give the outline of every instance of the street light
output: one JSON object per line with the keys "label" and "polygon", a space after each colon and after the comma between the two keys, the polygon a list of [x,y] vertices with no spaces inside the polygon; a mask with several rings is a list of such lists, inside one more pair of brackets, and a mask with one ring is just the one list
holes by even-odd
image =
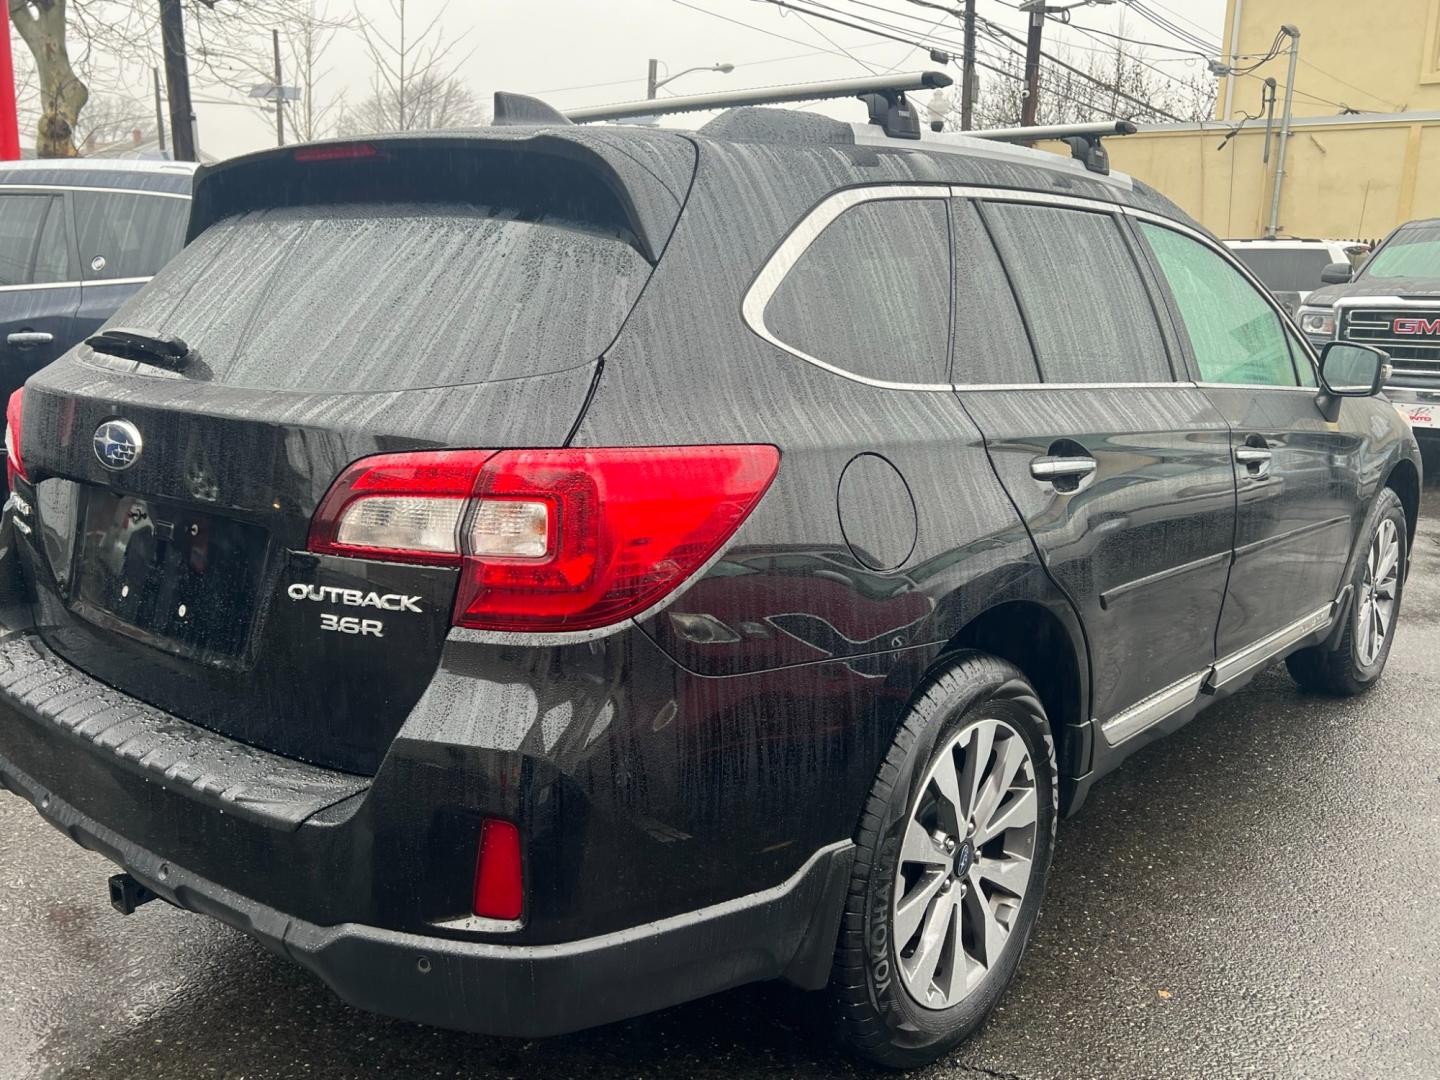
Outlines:
{"label": "street light", "polygon": [[719,63],[709,66],[699,66],[688,68],[663,79],[657,79],[660,61],[650,58],[647,81],[647,99],[654,99],[657,95],[658,89],[670,82],[686,74],[697,71],[713,71],[728,74],[735,70],[735,65],[727,62]]}

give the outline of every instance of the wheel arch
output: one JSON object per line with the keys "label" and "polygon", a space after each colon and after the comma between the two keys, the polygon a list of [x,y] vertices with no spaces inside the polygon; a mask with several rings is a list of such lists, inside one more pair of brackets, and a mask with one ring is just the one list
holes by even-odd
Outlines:
{"label": "wheel arch", "polygon": [[1394,491],[1403,505],[1407,524],[1407,551],[1412,547],[1418,525],[1421,491],[1421,480],[1419,468],[1408,458],[1401,458],[1392,468],[1386,478],[1384,486]]}
{"label": "wheel arch", "polygon": [[948,641],[934,664],[938,667],[957,651],[973,649],[1008,661],[1020,669],[1038,693],[1051,727],[1062,783],[1061,812],[1068,813],[1072,785],[1065,782],[1088,772],[1091,747],[1088,701],[1088,661],[1079,627],[1069,623],[1048,605],[1035,600],[1018,599],[999,602],[972,617]]}

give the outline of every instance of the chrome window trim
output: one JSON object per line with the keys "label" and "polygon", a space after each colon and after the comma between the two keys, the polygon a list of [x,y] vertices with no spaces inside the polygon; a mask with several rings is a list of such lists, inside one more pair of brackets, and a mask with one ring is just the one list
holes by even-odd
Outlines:
{"label": "chrome window trim", "polygon": [[60,282],[0,286],[0,292],[11,292],[70,288],[129,285],[145,284],[152,280],[150,276],[113,279],[100,279]]}
{"label": "chrome window trim", "polygon": [[103,286],[128,285],[143,284],[151,281],[153,276],[148,276],[112,279],[97,279],[85,280],[81,284],[92,287]]}
{"label": "chrome window trim", "polygon": [[11,193],[40,193],[60,191],[135,195],[174,199],[190,200],[193,195],[179,192],[154,191],[137,189],[80,185],[0,183],[0,194]]}
{"label": "chrome window trim", "polygon": [[85,283],[81,281],[67,281],[65,282],[55,282],[9,285],[0,285],[0,293],[37,290],[45,290],[67,288],[79,288]]}
{"label": "chrome window trim", "polygon": [[809,211],[791,230],[761,268],[743,298],[741,308],[742,319],[750,329],[768,343],[808,363],[842,377],[876,388],[932,392],[952,390],[952,384],[920,384],[880,380],[860,375],[826,362],[782,341],[770,331],[764,320],[764,312],[784,279],[826,227],[851,208],[871,202],[911,199],[949,199],[951,190],[949,185],[924,184],[916,185],[888,184],[868,187],[849,188],[834,192]]}
{"label": "chrome window trim", "polygon": [[1026,203],[1083,210],[1115,215],[1124,208],[1121,204],[1092,198],[1018,189],[964,185],[950,185],[951,197],[998,202]]}
{"label": "chrome window trim", "polygon": [[1202,389],[1234,389],[1257,390],[1306,393],[1313,397],[1319,394],[1320,390],[1319,386],[1279,386],[1272,384],[1248,384],[1217,382],[1196,382],[1196,386]]}
{"label": "chrome window trim", "polygon": [[1175,380],[1164,382],[1124,382],[1050,383],[1040,382],[1005,384],[952,384],[952,390],[968,392],[981,392],[1027,390],[1061,391],[1068,390],[1112,389],[1195,389],[1198,384],[1188,381]]}
{"label": "chrome window trim", "polygon": [[922,183],[918,184],[891,184],[848,188],[832,193],[809,211],[791,230],[765,262],[742,298],[741,315],[747,327],[768,343],[812,365],[854,382],[881,389],[934,392],[943,391],[990,392],[1028,390],[1231,388],[1317,392],[1317,387],[1258,384],[1207,383],[1184,379],[1155,382],[1131,382],[978,384],[974,383],[921,384],[880,380],[854,373],[810,355],[779,340],[764,323],[764,311],[781,282],[826,227],[848,209],[868,202],[918,198],[954,198],[1051,206],[1129,217],[1166,227],[1198,241],[1240,272],[1272,309],[1294,329],[1293,338],[1305,348],[1318,384],[1319,372],[1316,355],[1303,333],[1259,282],[1227,248],[1200,231],[1163,215],[1118,203],[1092,198],[1018,189],[967,185]]}

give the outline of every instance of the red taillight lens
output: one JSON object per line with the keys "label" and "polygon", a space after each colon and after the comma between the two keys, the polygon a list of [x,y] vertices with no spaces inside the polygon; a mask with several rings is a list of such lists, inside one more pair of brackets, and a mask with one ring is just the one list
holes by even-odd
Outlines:
{"label": "red taillight lens", "polygon": [[310,532],[310,549],[319,553],[462,566],[453,615],[455,625],[490,630],[584,630],[608,625],[646,610],[694,573],[727,541],[764,494],[778,469],[779,450],[766,444],[689,447],[429,452],[378,456],[356,462],[336,482],[318,510]]}
{"label": "red taillight lens", "polygon": [[300,146],[293,151],[292,160],[299,162],[312,162],[350,160],[373,158],[380,155],[375,145],[362,143],[343,143]]}
{"label": "red taillight lens", "polygon": [[13,490],[16,475],[29,482],[29,478],[20,454],[22,431],[23,398],[24,390],[23,386],[11,394],[7,403],[5,440],[7,484]]}
{"label": "red taillight lens", "polygon": [[520,918],[523,908],[523,877],[519,831],[513,823],[487,818],[483,823],[475,876],[474,914],[481,917],[512,921]]}

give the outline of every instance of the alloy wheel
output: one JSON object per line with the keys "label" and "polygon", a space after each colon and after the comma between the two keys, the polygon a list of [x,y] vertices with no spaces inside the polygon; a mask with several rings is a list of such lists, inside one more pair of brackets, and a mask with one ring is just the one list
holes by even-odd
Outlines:
{"label": "alloy wheel", "polygon": [[893,930],[902,981],[915,1002],[929,1009],[947,1009],[965,998],[997,963],[1018,921],[1024,895],[1030,883],[1035,846],[1038,805],[1034,764],[1022,736],[1002,719],[982,717],[960,731],[934,761],[907,819],[892,903]]}
{"label": "alloy wheel", "polygon": [[1398,595],[1401,549],[1397,528],[1393,520],[1386,518],[1381,521],[1370,546],[1359,591],[1356,630],[1356,646],[1362,666],[1369,667],[1377,661],[1393,625]]}

